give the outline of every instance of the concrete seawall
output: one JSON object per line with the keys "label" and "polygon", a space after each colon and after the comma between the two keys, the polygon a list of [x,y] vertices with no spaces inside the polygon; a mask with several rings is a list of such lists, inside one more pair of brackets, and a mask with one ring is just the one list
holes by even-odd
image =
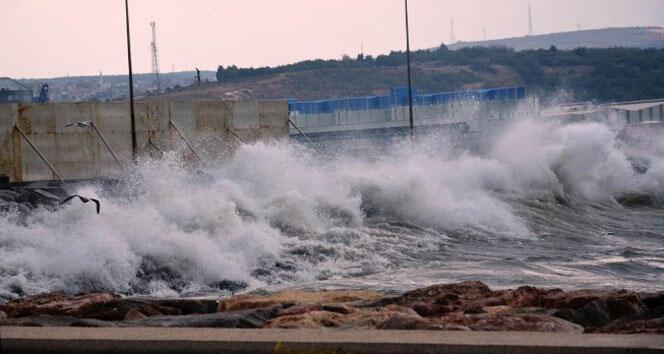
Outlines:
{"label": "concrete seawall", "polygon": [[[129,108],[127,103],[87,103],[21,104],[0,104],[0,175],[7,175],[12,182],[20,182],[57,179],[55,175],[29,144],[23,134],[36,146],[63,179],[89,179],[109,176],[120,172],[120,167],[93,127],[65,127],[71,122],[92,121],[123,165],[128,166],[131,160],[131,136]],[[147,154],[157,151],[176,150],[188,156],[193,157],[171,122],[178,127],[197,153],[208,159],[215,159],[230,154],[240,141],[249,142],[259,140],[287,138],[288,134],[288,106],[286,101],[160,101],[136,103],[136,126],[139,154]]]}

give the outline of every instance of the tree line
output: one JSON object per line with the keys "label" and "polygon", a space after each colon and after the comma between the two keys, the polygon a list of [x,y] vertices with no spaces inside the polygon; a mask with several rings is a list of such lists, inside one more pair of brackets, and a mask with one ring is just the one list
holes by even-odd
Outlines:
{"label": "tree line", "polygon": [[[496,72],[495,65],[511,67],[521,78],[531,92],[548,93],[559,90],[567,90],[580,100],[588,100],[600,102],[660,98],[664,98],[664,49],[612,48],[579,48],[572,50],[559,50],[553,46],[548,49],[516,51],[505,47],[470,47],[457,50],[449,50],[444,44],[434,50],[421,50],[411,53],[411,60],[415,63],[434,62],[438,65],[468,66],[474,72]],[[396,67],[406,65],[406,54],[401,51],[393,51],[388,54],[375,56],[359,54],[355,59],[345,56],[341,59],[319,60],[309,60],[287,65],[272,67],[242,68],[232,65],[227,67],[219,66],[216,73],[217,81],[221,83],[262,76],[310,70],[371,67]]]}

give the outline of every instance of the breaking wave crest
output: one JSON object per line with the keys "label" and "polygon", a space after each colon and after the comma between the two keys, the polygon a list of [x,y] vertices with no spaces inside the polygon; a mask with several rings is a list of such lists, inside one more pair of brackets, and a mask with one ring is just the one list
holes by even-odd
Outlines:
{"label": "breaking wave crest", "polygon": [[[386,154],[371,158],[317,155],[303,147],[283,142],[243,145],[231,159],[192,170],[174,155],[141,162],[132,174],[110,189],[97,185],[78,186],[77,193],[102,199],[102,213],[97,216],[89,205],[73,203],[54,210],[40,209],[25,217],[12,212],[0,216],[0,299],[56,290],[72,292],[100,290],[160,296],[177,296],[278,284],[294,284],[327,279],[354,279],[402,269],[443,266],[463,253],[469,263],[476,261],[479,253],[489,258],[499,245],[542,244],[543,232],[531,215],[537,214],[543,219],[557,219],[549,231],[564,236],[578,234],[588,219],[566,220],[584,205],[601,205],[612,213],[623,213],[616,200],[628,194],[646,195],[661,203],[664,192],[664,158],[655,152],[647,157],[646,168],[637,168],[610,126],[597,123],[561,125],[527,120],[517,122],[503,133],[491,151],[483,157],[451,151],[440,136],[422,138],[414,145],[404,141]],[[532,250],[531,256],[557,257],[544,250]],[[658,223],[657,236],[664,234],[664,226]]]}

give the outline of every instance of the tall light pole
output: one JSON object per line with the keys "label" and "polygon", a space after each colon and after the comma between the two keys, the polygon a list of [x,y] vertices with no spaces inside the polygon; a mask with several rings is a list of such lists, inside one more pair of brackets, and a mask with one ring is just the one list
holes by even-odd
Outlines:
{"label": "tall light pole", "polygon": [[137,142],[135,120],[134,102],[133,87],[133,75],[132,66],[131,51],[130,30],[129,19],[128,0],[125,0],[126,20],[127,47],[128,57],[129,83],[130,109],[131,128],[132,148],[132,158],[135,162],[137,155]]}
{"label": "tall light pole", "polygon": [[408,0],[405,0],[405,13],[406,35],[406,48],[407,66],[408,88],[409,110],[409,123],[410,133],[411,139],[413,136],[414,123],[413,116],[413,95],[412,88],[411,65],[410,53],[409,34],[409,28],[408,5]]}

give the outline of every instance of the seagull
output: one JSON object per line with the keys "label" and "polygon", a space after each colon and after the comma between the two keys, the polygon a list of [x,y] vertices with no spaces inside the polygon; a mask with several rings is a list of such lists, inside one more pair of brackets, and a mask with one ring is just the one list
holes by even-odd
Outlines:
{"label": "seagull", "polygon": [[81,122],[77,122],[66,124],[65,127],[69,127],[73,126],[80,127],[88,127],[92,125],[92,122],[90,121],[79,121]]}
{"label": "seagull", "polygon": [[96,205],[96,210],[97,214],[100,214],[100,204],[99,200],[92,198],[88,198],[78,195],[72,195],[65,198],[62,202],[61,200],[60,205],[66,203],[72,199],[78,197],[81,202],[86,203],[87,203],[91,201],[95,203]]}

